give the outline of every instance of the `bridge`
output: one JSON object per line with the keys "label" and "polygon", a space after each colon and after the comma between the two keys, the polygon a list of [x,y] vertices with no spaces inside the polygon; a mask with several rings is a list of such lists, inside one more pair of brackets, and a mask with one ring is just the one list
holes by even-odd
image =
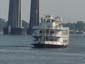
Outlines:
{"label": "bridge", "polygon": [[[4,34],[7,35],[9,34],[14,35],[21,35],[23,33],[23,29],[25,28],[22,27],[21,14],[21,0],[10,0],[9,3],[9,7],[8,20],[7,25],[3,30]],[[31,0],[31,4],[30,15],[30,19],[29,28],[27,28],[27,34],[31,34],[32,32],[32,27],[39,24],[39,0]]]}

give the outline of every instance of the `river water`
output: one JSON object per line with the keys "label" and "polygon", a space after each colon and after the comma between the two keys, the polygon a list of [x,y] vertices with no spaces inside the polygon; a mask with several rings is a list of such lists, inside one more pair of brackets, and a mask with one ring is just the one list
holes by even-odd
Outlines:
{"label": "river water", "polygon": [[27,35],[21,36],[7,36],[7,35],[5,36],[1,35],[0,38],[0,64],[85,64],[85,35],[71,35],[70,38],[70,43],[68,47],[67,48],[63,48],[55,49],[57,48],[51,49],[47,48],[43,49],[37,49],[31,48],[32,39],[34,39],[30,36],[25,36]]}

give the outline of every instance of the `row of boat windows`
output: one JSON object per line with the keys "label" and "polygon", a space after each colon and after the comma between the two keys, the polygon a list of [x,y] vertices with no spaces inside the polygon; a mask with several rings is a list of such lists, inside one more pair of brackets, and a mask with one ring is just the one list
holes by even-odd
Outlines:
{"label": "row of boat windows", "polygon": [[58,38],[51,38],[45,37],[43,38],[35,38],[35,41],[38,41],[39,39],[43,41],[58,41]]}
{"label": "row of boat windows", "polygon": [[46,37],[42,40],[51,41],[58,41],[58,38],[51,38],[53,37],[50,38]]}
{"label": "row of boat windows", "polygon": [[44,30],[45,31],[40,31],[40,33],[45,33],[43,32],[47,33],[51,33],[50,34],[56,33],[54,31]]}
{"label": "row of boat windows", "polygon": [[[58,32],[46,30],[44,31],[40,31],[40,33],[44,33],[52,35],[53,34]],[[68,31],[62,31],[62,35],[67,35],[68,33]]]}
{"label": "row of boat windows", "polygon": [[[51,19],[48,20],[44,19],[43,22],[48,22],[46,23],[55,22],[55,20],[49,20]],[[56,25],[57,23],[60,28],[62,25],[62,24],[57,21],[56,20]]]}
{"label": "row of boat windows", "polygon": [[[59,41],[59,38],[50,38],[47,37],[43,38],[35,38],[35,41],[41,40],[42,41]],[[67,42],[66,38],[65,40],[64,38],[63,42]]]}
{"label": "row of boat windows", "polygon": [[45,20],[47,19],[41,19],[41,21],[46,22],[54,22],[56,21],[51,19]]}

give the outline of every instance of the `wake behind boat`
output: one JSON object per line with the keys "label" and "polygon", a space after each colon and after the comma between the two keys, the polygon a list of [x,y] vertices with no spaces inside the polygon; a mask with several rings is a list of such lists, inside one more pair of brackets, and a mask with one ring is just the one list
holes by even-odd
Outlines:
{"label": "wake behind boat", "polygon": [[32,35],[34,38],[34,42],[33,45],[32,43],[33,47],[38,48],[58,48],[67,47],[69,43],[69,28],[67,27],[63,27],[62,22],[62,18],[58,16],[56,18],[52,16],[48,16],[50,15],[43,17],[41,19],[41,24],[40,22],[39,26],[34,26],[33,29],[34,31]]}

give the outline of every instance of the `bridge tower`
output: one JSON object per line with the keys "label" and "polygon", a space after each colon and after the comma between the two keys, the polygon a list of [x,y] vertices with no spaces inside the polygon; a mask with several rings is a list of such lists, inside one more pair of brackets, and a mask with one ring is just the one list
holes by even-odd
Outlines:
{"label": "bridge tower", "polygon": [[39,0],[31,0],[31,4],[30,15],[30,20],[29,27],[27,31],[28,34],[31,34],[33,30],[32,31],[33,26],[35,26],[39,25]]}
{"label": "bridge tower", "polygon": [[9,3],[9,8],[8,21],[6,26],[3,30],[5,35],[6,34],[18,35],[22,34],[22,28],[21,15],[21,0],[10,0]]}

